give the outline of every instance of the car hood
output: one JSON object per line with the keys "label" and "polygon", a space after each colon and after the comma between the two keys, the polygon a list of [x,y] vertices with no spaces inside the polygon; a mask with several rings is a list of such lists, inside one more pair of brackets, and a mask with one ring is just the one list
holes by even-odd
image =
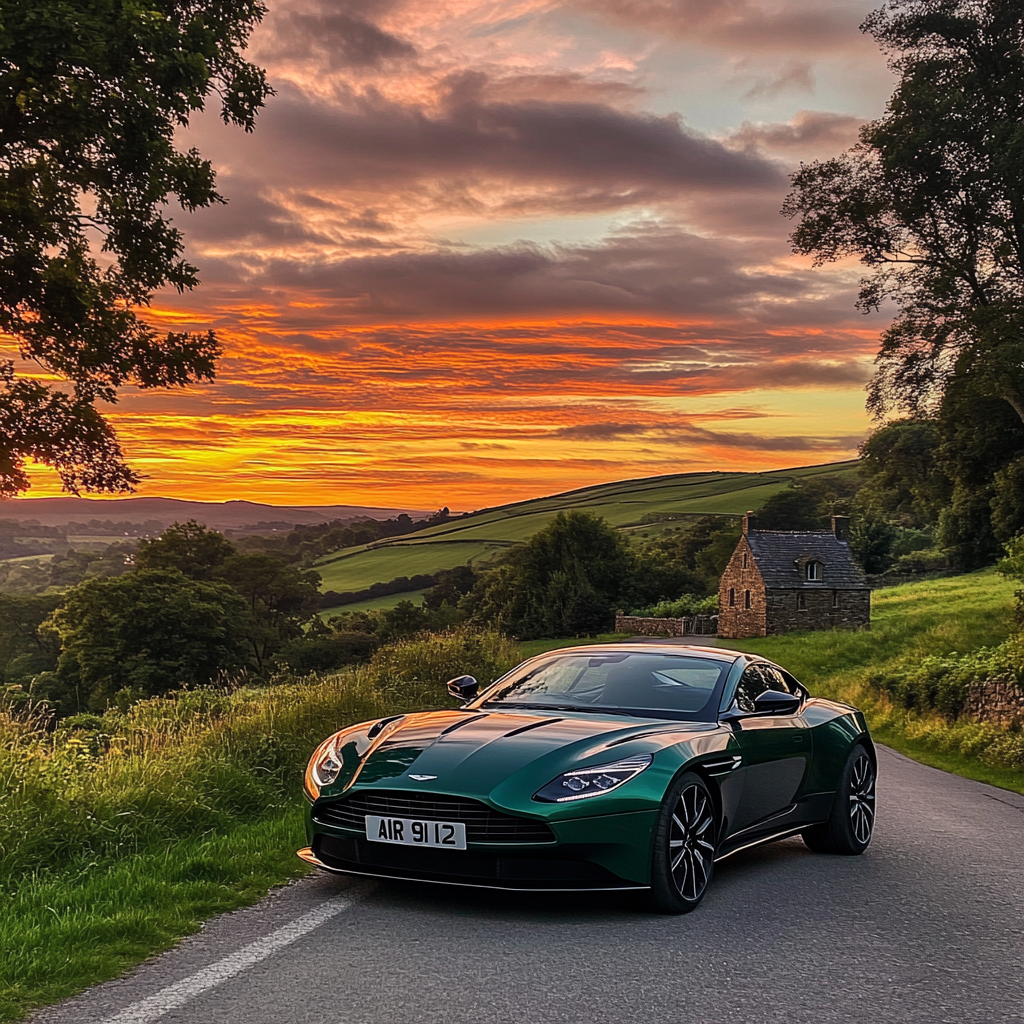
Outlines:
{"label": "car hood", "polygon": [[653,752],[665,746],[687,742],[696,752],[711,752],[726,743],[718,727],[712,724],[632,718],[619,715],[563,712],[535,713],[440,711],[408,715],[388,725],[361,755],[360,763],[343,787],[378,786],[382,788],[414,788],[420,792],[455,793],[470,796],[489,796],[500,804],[503,790],[534,791],[561,772],[581,765],[618,760],[640,752]]}

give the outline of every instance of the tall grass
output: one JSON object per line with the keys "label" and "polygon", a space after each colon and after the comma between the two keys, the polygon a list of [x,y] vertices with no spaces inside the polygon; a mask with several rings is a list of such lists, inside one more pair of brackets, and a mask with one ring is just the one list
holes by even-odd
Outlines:
{"label": "tall grass", "polygon": [[301,768],[318,742],[332,731],[350,723],[423,706],[431,700],[421,687],[389,688],[365,667],[336,675],[235,692],[194,691],[143,701],[124,713],[115,710],[53,730],[43,715],[0,709],[0,890],[27,873],[57,868],[84,853],[94,858],[122,856],[186,836],[227,831],[236,824],[286,812],[298,790]]}
{"label": "tall grass", "polygon": [[462,630],[405,641],[382,651],[372,664],[327,676],[281,681],[270,687],[190,691],[143,701],[124,712],[77,716],[55,725],[43,710],[0,708],[0,1020],[13,1020],[33,1006],[51,1002],[118,973],[193,930],[209,915],[254,901],[270,887],[308,870],[293,854],[302,839],[300,786],[303,766],[317,744],[335,729],[366,719],[451,704],[441,684],[450,677],[469,672],[486,684],[521,660],[514,644],[499,635]]}

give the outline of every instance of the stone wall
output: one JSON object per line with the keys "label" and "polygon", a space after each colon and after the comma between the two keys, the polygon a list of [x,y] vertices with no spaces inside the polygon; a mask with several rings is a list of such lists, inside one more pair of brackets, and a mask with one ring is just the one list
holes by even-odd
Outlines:
{"label": "stone wall", "polygon": [[[805,587],[798,589],[772,589],[767,592],[766,634],[770,635],[798,630],[856,629],[870,627],[870,590],[834,590],[830,588],[818,588]],[[801,595],[803,599],[802,607],[800,603]]]}
{"label": "stone wall", "polygon": [[766,610],[765,589],[763,580],[754,562],[752,553],[744,535],[740,541],[720,580],[719,605],[719,636],[727,638],[736,638],[766,635]]}
{"label": "stone wall", "polygon": [[651,636],[716,636],[718,617],[705,615],[682,618],[667,618],[634,616],[618,614],[615,621],[615,633]]}
{"label": "stone wall", "polygon": [[986,680],[971,684],[963,711],[963,715],[981,721],[1007,726],[1015,724],[1024,725],[1024,687],[1001,680]]}

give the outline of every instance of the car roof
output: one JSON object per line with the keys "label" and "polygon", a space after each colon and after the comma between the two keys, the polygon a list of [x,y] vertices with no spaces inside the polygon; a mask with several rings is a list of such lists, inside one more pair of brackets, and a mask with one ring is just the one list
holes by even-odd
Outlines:
{"label": "car roof", "polygon": [[561,648],[545,652],[535,657],[548,655],[574,653],[596,653],[615,652],[647,653],[656,652],[670,654],[684,654],[689,653],[698,654],[702,657],[710,657],[716,660],[732,662],[741,657],[750,657],[743,652],[720,648],[686,643],[681,640],[660,639],[653,641],[639,641],[617,642]]}

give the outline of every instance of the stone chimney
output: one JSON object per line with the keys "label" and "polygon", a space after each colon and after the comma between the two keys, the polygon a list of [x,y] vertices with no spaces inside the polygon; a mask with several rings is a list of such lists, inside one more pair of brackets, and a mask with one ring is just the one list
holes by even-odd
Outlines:
{"label": "stone chimney", "polygon": [[744,536],[756,530],[756,514],[752,511],[748,511],[743,518],[742,532]]}
{"label": "stone chimney", "polygon": [[849,539],[849,535],[850,517],[845,515],[835,516],[831,516],[832,531],[836,539],[841,542],[847,543]]}

